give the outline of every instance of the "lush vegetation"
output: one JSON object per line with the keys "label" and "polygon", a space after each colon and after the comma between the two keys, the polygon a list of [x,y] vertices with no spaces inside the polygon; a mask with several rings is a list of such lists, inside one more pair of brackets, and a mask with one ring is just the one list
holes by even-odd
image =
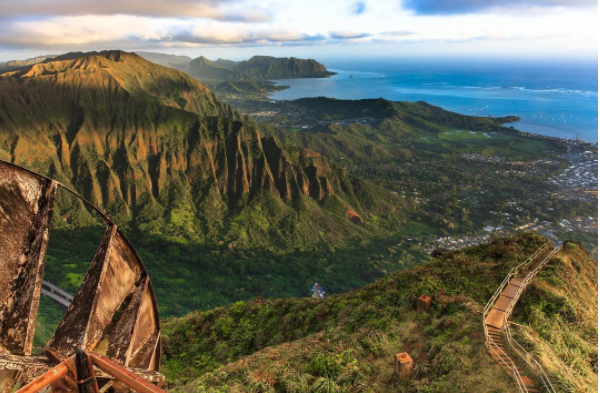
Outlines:
{"label": "lush vegetation", "polygon": [[264,97],[266,93],[287,88],[287,86],[276,85],[270,80],[275,79],[300,78],[316,78],[327,77],[334,74],[326,69],[321,63],[311,59],[307,60],[292,58],[277,58],[266,56],[255,56],[247,61],[237,62],[221,59],[214,62],[202,56],[192,60],[184,66],[174,66],[191,76],[203,82],[214,91],[224,97],[241,95],[245,96]]}
{"label": "lush vegetation", "polygon": [[[549,179],[566,168],[568,162],[563,158],[568,149],[565,144],[557,140],[526,136],[515,130],[501,126],[513,118],[497,119],[465,116],[449,112],[423,102],[392,102],[384,100],[337,100],[325,98],[315,98],[275,104],[259,102],[258,106],[282,112],[273,120],[280,128],[264,126],[264,133],[275,135],[287,144],[309,148],[326,156],[334,164],[361,178],[368,180],[405,197],[415,209],[409,212],[409,221],[415,225],[427,225],[437,236],[481,231],[487,225],[511,227],[537,219],[556,223],[562,219],[580,215],[596,216],[597,202],[594,198],[565,197]],[[289,131],[301,125],[296,131]]]}
{"label": "lush vegetation", "polygon": [[597,263],[577,242],[567,242],[562,253],[541,271],[532,284],[523,300],[516,309],[513,320],[519,324],[512,327],[514,336],[532,353],[540,360],[546,371],[553,376],[558,391],[575,391],[580,392],[597,390],[598,380],[598,304],[596,295],[598,287],[598,270]]}
{"label": "lush vegetation", "polygon": [[[148,62],[135,55],[118,51],[96,53],[72,53],[7,74],[0,78],[0,157],[50,176],[75,189],[124,228],[143,237],[161,236],[174,241],[218,246],[222,241],[226,246],[289,251],[315,249],[322,245],[389,234],[403,223],[407,206],[401,197],[331,166],[325,157],[307,149],[284,148],[277,139],[261,137],[259,128],[251,120],[244,120],[232,109],[218,100],[206,87],[183,73]],[[77,201],[67,197],[57,200],[56,209],[72,230],[90,224],[91,218]],[[360,223],[350,221],[347,216],[349,209],[362,217]],[[53,121],[51,129],[46,129],[48,115]],[[31,94],[32,100],[18,99]]]}
{"label": "lush vegetation", "polygon": [[[424,263],[424,244],[434,236],[472,233],[491,223],[508,226],[536,219],[556,221],[574,214],[596,215],[593,202],[564,199],[546,180],[564,169],[566,147],[555,141],[527,137],[501,124],[510,120],[461,116],[427,104],[370,100],[351,102],[321,99],[292,103],[308,126],[297,132],[258,123],[238,114],[197,81],[175,70],[160,67],[121,51],[72,54],[5,74],[0,78],[0,157],[49,175],[76,190],[111,216],[130,238],[149,270],[163,317],[190,315],[166,322],[164,370],[175,389],[228,391],[243,386],[259,391],[342,391],[387,390],[450,391],[458,385],[465,390],[513,391],[512,381],[490,362],[483,348],[478,312],[508,269],[534,250],[544,240],[532,234],[496,241],[488,246],[461,250]],[[524,324],[551,325],[557,312],[562,318],[548,337],[536,337],[533,330],[521,332],[525,342],[541,354],[569,359],[569,370],[552,370],[552,376],[564,386],[579,388],[593,382],[595,347],[586,316],[559,299],[557,308],[542,305],[544,294],[518,314]],[[103,234],[103,223],[77,200],[62,191],[56,203],[45,278],[71,293],[77,291]],[[45,344],[64,311],[44,299],[35,344]],[[418,361],[412,382],[397,381],[391,371],[392,354],[406,350]],[[434,296],[435,307],[427,316],[414,313],[415,298],[424,292]],[[305,298],[313,282],[320,281],[333,296],[319,303]],[[298,123],[298,118],[282,117],[282,124]],[[557,337],[568,331],[575,344]],[[569,295],[552,289],[552,299]],[[218,67],[234,67],[221,61]]]}
{"label": "lush vegetation", "polygon": [[[409,271],[393,274],[366,287],[319,301],[307,299],[269,300],[258,299],[170,320],[164,324],[164,369],[173,389],[184,391],[226,391],[249,389],[259,392],[282,391],[432,391],[455,391],[457,387],[464,391],[514,391],[513,381],[488,357],[483,342],[480,311],[509,269],[522,261],[546,240],[531,233],[509,238],[499,239],[488,245],[468,248],[445,254]],[[546,283],[553,271],[564,270],[569,280],[581,282],[579,289],[589,292],[597,289],[597,266],[579,246],[568,242],[564,252],[554,259],[536,284],[561,291],[551,301],[536,295],[537,289],[523,298],[518,314],[521,322],[526,314],[532,331],[543,330],[535,336],[539,343],[557,348],[553,351],[537,350],[542,362],[561,362],[562,351],[571,351],[572,361],[549,371],[552,379],[562,386],[592,387],[597,381],[597,342],[594,329],[595,298],[567,292],[560,289],[569,285],[558,280],[553,284]],[[399,381],[393,373],[393,354],[408,351],[416,363],[411,381]],[[433,295],[433,308],[426,314],[415,313],[416,298],[422,294]],[[587,320],[578,326],[558,322],[553,329],[544,330],[544,326],[567,318]],[[577,332],[577,348],[560,332]],[[575,298],[581,307],[559,306],[570,304]],[[540,315],[522,310],[544,310]]]}

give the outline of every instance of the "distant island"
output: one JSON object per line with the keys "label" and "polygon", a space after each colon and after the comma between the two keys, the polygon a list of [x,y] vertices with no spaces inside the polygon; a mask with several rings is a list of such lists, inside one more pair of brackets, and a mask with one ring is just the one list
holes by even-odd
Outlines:
{"label": "distant island", "polygon": [[217,93],[228,95],[263,95],[267,93],[288,88],[288,86],[275,85],[271,80],[282,79],[311,78],[326,78],[336,74],[330,71],[322,64],[314,59],[284,58],[278,58],[267,56],[254,56],[248,60],[238,62],[219,58],[214,61],[202,56],[194,59],[184,56],[168,55],[149,52],[137,52],[140,56],[155,63],[180,70],[205,84]]}

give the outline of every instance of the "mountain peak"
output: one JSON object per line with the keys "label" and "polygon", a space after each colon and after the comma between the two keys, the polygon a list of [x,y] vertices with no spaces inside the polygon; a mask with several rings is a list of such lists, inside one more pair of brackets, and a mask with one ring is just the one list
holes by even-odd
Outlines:
{"label": "mountain peak", "polygon": [[[379,202],[379,190],[330,166],[324,157],[308,150],[286,148],[276,139],[262,138],[256,124],[246,121],[199,82],[179,71],[149,62],[137,55],[121,51],[104,51],[84,53],[70,53],[45,62],[2,74],[0,78],[0,157],[59,179],[116,219],[148,234],[157,233],[226,239],[237,238],[239,226],[234,217],[260,206],[270,213],[251,232],[246,241],[275,239],[274,244],[292,245],[313,235],[313,245],[320,240],[319,231],[308,232],[307,227],[317,225],[331,239],[340,239],[353,235],[368,236],[367,229],[348,220],[345,212],[350,209],[366,217]],[[292,215],[300,217],[285,232],[280,229]],[[376,202],[368,201],[369,209],[362,207],[362,195],[372,195]],[[398,209],[404,205],[401,198],[390,198]],[[71,207],[66,207],[72,217],[79,216]]]}

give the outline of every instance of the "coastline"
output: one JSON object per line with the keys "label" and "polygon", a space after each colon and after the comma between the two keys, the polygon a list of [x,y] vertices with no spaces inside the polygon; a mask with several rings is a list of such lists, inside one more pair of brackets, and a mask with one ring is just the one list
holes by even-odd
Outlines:
{"label": "coastline", "polygon": [[532,82],[532,86],[518,89],[506,88],[491,88],[487,85],[528,85],[522,81],[512,81],[479,79],[477,87],[461,85],[462,80],[455,73],[417,75],[416,71],[407,70],[406,75],[395,75],[390,71],[383,69],[379,73],[377,68],[366,70],[361,69],[348,71],[339,66],[328,67],[338,73],[332,77],[320,79],[309,79],[275,80],[274,84],[284,84],[290,87],[286,91],[267,93],[267,99],[289,101],[301,98],[309,98],[321,96],[340,99],[357,99],[382,98],[392,101],[424,101],[462,115],[501,117],[518,116],[521,120],[511,125],[525,133],[568,140],[581,140],[597,145],[598,132],[597,127],[597,93],[591,86],[585,91],[578,89],[559,77],[547,83],[551,86],[563,86],[562,88],[538,87],[539,82]]}

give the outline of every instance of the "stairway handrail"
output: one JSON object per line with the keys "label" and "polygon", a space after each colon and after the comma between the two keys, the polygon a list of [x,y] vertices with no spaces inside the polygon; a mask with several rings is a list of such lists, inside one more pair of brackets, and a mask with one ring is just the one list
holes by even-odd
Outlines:
{"label": "stairway handrail", "polygon": [[[497,354],[500,352],[509,359],[511,359],[512,367],[503,359],[498,357],[512,372],[512,375],[516,382],[520,392],[524,393],[528,391],[520,374],[516,366],[512,360],[496,343],[491,340],[486,322],[486,319],[491,309],[505,288],[514,277],[526,267],[530,265],[540,255],[550,247],[551,242],[546,242],[541,246],[522,263],[511,269],[490,299],[484,308],[482,322],[484,331],[486,348],[491,352],[492,350]],[[528,273],[505,314],[504,324],[507,328],[509,345],[513,348],[512,342],[516,343],[510,334],[510,329],[508,329],[508,318],[525,287],[531,280],[551,258],[555,254],[562,248],[561,244],[545,256],[543,260],[538,264],[534,270]],[[533,367],[517,349],[516,352],[535,370],[539,369],[539,374],[547,391],[552,393],[556,393],[555,389],[539,363],[517,343],[517,344],[535,363],[538,367]]]}
{"label": "stairway handrail", "polygon": [[538,263],[538,264],[534,270],[530,271],[524,279],[519,289],[511,301],[505,313],[505,318],[504,323],[507,324],[509,316],[511,315],[514,308],[519,300],[521,295],[524,291],[527,286],[536,275],[562,247],[562,245],[559,245],[552,250],[546,255],[542,261]]}
{"label": "stairway handrail", "polygon": [[492,296],[486,305],[484,309],[484,325],[486,320],[487,314],[495,303],[497,299],[513,277],[517,275],[522,269],[528,265],[550,245],[550,242],[546,242],[541,246],[522,263],[517,266],[512,268],[507,275],[503,281]]}
{"label": "stairway handrail", "polygon": [[537,360],[516,341],[512,336],[511,330],[508,322],[508,318],[511,314],[524,289],[549,261],[557,253],[562,249],[563,245],[560,244],[548,253],[540,263],[535,268],[535,269],[529,272],[517,294],[513,299],[506,312],[505,317],[505,322],[507,339],[510,346],[533,370],[537,372],[545,387],[548,392],[556,393],[552,383],[542,367]]}
{"label": "stairway handrail", "polygon": [[[508,368],[512,371],[513,377],[517,383],[520,393],[527,393],[527,388],[517,367],[512,360],[509,365],[501,356],[497,356],[500,361]],[[495,348],[493,349],[496,355],[500,354],[505,356],[506,358],[510,359],[506,352],[499,347],[496,343],[492,342],[491,343]]]}
{"label": "stairway handrail", "polygon": [[536,359],[517,342],[512,336],[509,325],[507,327],[507,339],[510,346],[528,365],[532,369],[537,372],[538,376],[542,381],[547,391],[554,393],[556,392],[549,378],[545,372],[543,368]]}

